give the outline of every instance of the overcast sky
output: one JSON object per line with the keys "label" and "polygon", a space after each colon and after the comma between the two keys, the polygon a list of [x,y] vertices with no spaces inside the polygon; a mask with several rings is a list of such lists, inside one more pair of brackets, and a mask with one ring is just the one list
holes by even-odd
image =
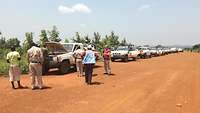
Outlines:
{"label": "overcast sky", "polygon": [[142,45],[146,44],[155,45],[159,44],[168,45],[172,45],[176,44],[183,45],[192,45],[200,42],[200,0],[0,0],[0,31],[5,35],[11,37],[17,37],[21,40],[24,40],[24,32],[34,32],[35,40],[37,40],[39,33],[41,29],[51,29],[53,25],[56,25],[61,34],[60,37],[63,39],[67,37],[70,38],[73,36],[76,31],[80,32],[85,35],[89,34],[88,35],[92,36],[93,32],[99,32],[103,36],[113,30],[118,35],[121,37],[125,37],[128,41],[133,43]]}

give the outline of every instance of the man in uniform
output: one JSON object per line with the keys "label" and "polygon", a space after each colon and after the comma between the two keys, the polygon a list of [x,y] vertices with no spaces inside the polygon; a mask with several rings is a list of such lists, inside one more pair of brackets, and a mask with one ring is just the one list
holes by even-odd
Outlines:
{"label": "man in uniform", "polygon": [[42,64],[44,60],[43,58],[43,54],[41,48],[34,46],[33,46],[28,50],[27,54],[28,52],[28,57],[29,69],[29,73],[31,77],[32,82],[31,83],[31,87],[33,91],[36,87],[36,83],[38,83],[39,90],[40,89],[44,88],[43,87],[42,76]]}
{"label": "man in uniform", "polygon": [[111,54],[110,50],[107,45],[106,45],[103,51],[104,64],[104,68],[105,72],[104,74],[106,74],[110,75],[111,74],[110,61],[110,54]]}
{"label": "man in uniform", "polygon": [[19,60],[21,59],[20,55],[15,49],[15,47],[11,47],[11,53],[10,51],[7,55],[7,62],[10,63],[9,73],[10,81],[12,85],[12,88],[15,89],[16,89],[14,85],[14,81],[17,81],[18,85],[18,88],[23,88],[20,83],[20,74],[21,74],[19,66]]}
{"label": "man in uniform", "polygon": [[83,63],[82,65],[83,53],[85,51],[81,50],[80,46],[78,46],[76,51],[74,51],[74,55],[73,55],[75,58],[77,71],[78,73],[78,77],[84,76],[83,75]]}

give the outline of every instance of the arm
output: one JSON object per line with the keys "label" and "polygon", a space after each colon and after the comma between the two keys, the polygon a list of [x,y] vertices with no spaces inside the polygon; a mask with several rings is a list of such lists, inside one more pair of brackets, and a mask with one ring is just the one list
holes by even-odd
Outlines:
{"label": "arm", "polygon": [[29,51],[27,54],[28,65],[30,62],[29,55]]}
{"label": "arm", "polygon": [[44,61],[44,55],[43,57],[42,49],[40,49],[40,61],[42,65]]}
{"label": "arm", "polygon": [[7,59],[6,57],[7,63],[10,63],[9,58],[10,60],[9,54],[7,54]]}

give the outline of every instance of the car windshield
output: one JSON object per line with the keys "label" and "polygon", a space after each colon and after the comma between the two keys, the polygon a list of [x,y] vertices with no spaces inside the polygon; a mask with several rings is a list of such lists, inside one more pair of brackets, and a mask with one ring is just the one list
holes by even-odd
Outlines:
{"label": "car windshield", "polygon": [[119,50],[122,51],[120,50],[124,51],[127,51],[128,49],[129,48],[125,46],[121,46],[117,48],[118,52]]}
{"label": "car windshield", "polygon": [[72,52],[73,50],[73,44],[63,44],[64,47],[68,52]]}

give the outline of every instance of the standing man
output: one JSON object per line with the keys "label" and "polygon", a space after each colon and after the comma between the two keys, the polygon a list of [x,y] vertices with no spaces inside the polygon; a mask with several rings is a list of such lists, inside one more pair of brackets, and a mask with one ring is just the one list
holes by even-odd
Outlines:
{"label": "standing man", "polygon": [[110,75],[111,74],[110,61],[111,52],[107,45],[106,45],[103,51],[104,64],[104,68],[105,72],[104,74],[106,74]]}
{"label": "standing man", "polygon": [[93,46],[89,45],[85,54],[83,61],[83,63],[85,67],[85,82],[89,85],[91,85],[92,81],[93,66],[96,62],[95,59],[95,55],[93,51],[92,52],[92,47]]}
{"label": "standing man", "polygon": [[83,50],[81,50],[80,46],[78,46],[76,51],[74,51],[74,55],[73,55],[75,58],[76,66],[78,74],[78,78],[79,77],[83,76],[83,65],[82,61],[83,57]]}
{"label": "standing man", "polygon": [[19,53],[16,51],[14,46],[11,47],[11,53],[10,51],[7,55],[7,62],[10,63],[9,74],[11,84],[13,89],[16,89],[14,85],[14,81],[17,81],[18,85],[18,88],[23,88],[20,83],[20,74],[21,74],[19,66],[19,62],[21,58]]}
{"label": "standing man", "polygon": [[41,48],[34,46],[33,46],[28,50],[27,54],[28,52],[28,57],[29,69],[29,73],[31,77],[32,82],[31,83],[31,87],[33,91],[36,87],[36,83],[38,83],[39,90],[40,89],[44,88],[43,87],[42,76],[42,64],[44,60],[43,58],[43,54]]}

